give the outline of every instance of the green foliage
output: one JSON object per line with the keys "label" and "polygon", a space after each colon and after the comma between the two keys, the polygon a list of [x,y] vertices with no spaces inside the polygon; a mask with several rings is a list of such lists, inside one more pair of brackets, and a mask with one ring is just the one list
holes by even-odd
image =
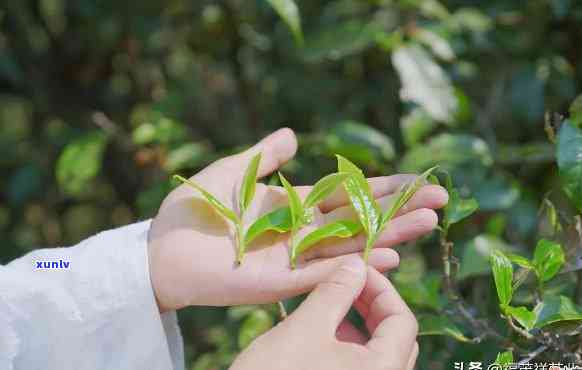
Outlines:
{"label": "green foliage", "polygon": [[560,295],[561,296],[546,296],[534,309],[537,319],[535,326],[538,328],[542,328],[549,325],[566,321],[570,322],[571,321],[577,322],[582,321],[582,309],[575,305],[568,297]]}
{"label": "green foliage", "polygon": [[513,268],[509,259],[499,250],[496,250],[491,253],[491,262],[492,270],[500,306],[504,307],[509,305],[513,296],[513,288],[512,284],[513,278]]}
{"label": "green foliage", "polygon": [[505,351],[498,354],[495,361],[495,364],[502,365],[510,365],[514,363],[514,361],[513,352],[509,351]]}
{"label": "green foliage", "polygon": [[461,342],[468,342],[470,341],[454,323],[450,321],[447,317],[432,315],[426,315],[418,318],[419,324],[419,336],[438,335],[444,335],[449,336]]}
{"label": "green foliage", "polygon": [[103,155],[107,141],[107,136],[100,132],[90,132],[67,145],[60,156],[57,163],[56,174],[57,180],[62,190],[66,193],[73,195],[77,195],[87,188],[89,182],[97,176],[101,169]]}
{"label": "green foliage", "polygon": [[243,322],[240,329],[238,337],[238,345],[240,349],[244,349],[255,339],[273,327],[274,323],[271,315],[264,310],[260,309],[251,312]]}
{"label": "green foliage", "polygon": [[[571,335],[582,300],[579,287],[580,145],[582,75],[578,25],[582,20],[582,2],[531,0],[523,4],[502,0],[484,2],[436,0],[376,1],[338,0],[326,1],[194,2],[158,1],[139,2],[45,1],[34,2],[15,1],[0,11],[0,168],[0,235],[4,242],[0,257],[4,264],[34,248],[72,244],[95,232],[154,216],[165,195],[173,188],[168,180],[174,172],[194,174],[213,161],[244,148],[285,123],[299,134],[299,154],[282,169],[292,183],[311,184],[336,169],[329,157],[338,152],[372,177],[401,172],[420,173],[436,165],[449,172],[454,183],[439,235],[422,238],[399,250],[402,260],[396,286],[416,313],[447,317],[469,338],[484,339],[468,343],[434,335],[422,337],[418,368],[449,369],[453,361],[493,361],[496,353],[511,349],[516,363],[543,345],[548,347],[533,362],[572,361],[568,354],[581,350],[578,337]],[[274,318],[277,310],[269,306],[252,306],[239,318],[230,317],[231,309],[195,309],[179,312],[184,335],[187,368],[226,370],[239,350],[237,339],[242,321],[254,310],[265,310]],[[501,312],[491,274],[490,253],[500,249],[514,265],[512,305]],[[285,206],[255,220],[246,228],[245,246],[266,232],[290,232],[290,209]],[[533,266],[536,245],[541,238],[561,245],[565,263]],[[559,320],[531,330],[531,310]],[[502,336],[502,340],[464,318],[464,311]],[[529,339],[508,326],[507,317],[534,337]],[[553,112],[544,131],[543,111]],[[539,343],[540,338],[558,338],[552,343]],[[540,284],[538,269],[548,280]],[[277,175],[268,184],[276,185]]]}
{"label": "green foliage", "polygon": [[540,240],[535,249],[533,263],[533,267],[541,283],[551,280],[559,271],[565,263],[565,258],[564,253],[560,244],[546,240]]}
{"label": "green foliage", "polygon": [[257,153],[251,160],[244,175],[240,190],[240,195],[239,197],[241,217],[247,209],[251,202],[254,197],[255,193],[257,177],[257,173],[260,163],[261,157],[261,153]]}

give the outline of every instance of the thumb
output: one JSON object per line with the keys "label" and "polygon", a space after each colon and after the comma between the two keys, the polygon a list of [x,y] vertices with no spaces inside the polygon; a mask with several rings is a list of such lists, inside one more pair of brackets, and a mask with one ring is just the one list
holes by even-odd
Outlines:
{"label": "thumb", "polygon": [[290,320],[297,320],[322,329],[330,334],[335,336],[336,330],[343,320],[354,302],[359,296],[365,286],[366,278],[366,268],[364,263],[358,255],[350,259],[337,270],[328,276],[323,282],[319,283],[313,291],[295,312],[291,315]]}
{"label": "thumb", "polygon": [[289,128],[282,128],[272,133],[264,138],[252,147],[241,153],[222,159],[219,163],[220,167],[229,169],[231,171],[240,171],[244,172],[250,160],[258,153],[262,153],[261,162],[258,171],[258,178],[263,177],[273,172],[294,157],[298,146],[296,137],[293,131]]}

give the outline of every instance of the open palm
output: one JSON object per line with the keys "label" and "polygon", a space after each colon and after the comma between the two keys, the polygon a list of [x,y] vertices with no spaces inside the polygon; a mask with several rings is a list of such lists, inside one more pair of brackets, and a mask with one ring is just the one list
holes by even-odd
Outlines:
{"label": "open palm", "polygon": [[[289,262],[289,234],[266,233],[249,244],[243,264],[236,266],[236,243],[233,226],[213,209],[196,191],[183,184],[173,191],[164,201],[152,225],[149,237],[150,272],[155,293],[161,310],[176,309],[191,305],[211,305],[215,306],[273,302],[307,292],[349,258],[361,258],[356,254],[363,248],[365,235],[361,234],[353,238],[328,240],[300,258],[297,269],[291,270]],[[215,162],[191,178],[211,193],[228,207],[236,209],[238,190],[248,163],[256,153],[261,152],[262,158],[257,177],[263,177],[273,172],[294,156],[298,145],[291,129],[282,129],[267,137],[247,151]],[[397,253],[389,247],[417,238],[431,231],[437,224],[436,213],[432,210],[444,206],[448,199],[446,191],[439,186],[427,185],[419,191],[397,217],[393,219],[375,245],[376,249],[371,253],[369,263],[381,272],[397,266],[399,259]],[[303,230],[298,237],[312,229],[340,218],[355,218],[346,194],[341,187],[315,209],[314,222]],[[247,226],[260,216],[287,203],[287,197],[283,188],[258,184],[255,197],[243,218]],[[411,181],[414,177],[409,174],[369,179],[375,197],[385,206],[390,203],[392,194],[405,182]],[[310,192],[311,186],[298,186],[297,191],[303,198]]]}

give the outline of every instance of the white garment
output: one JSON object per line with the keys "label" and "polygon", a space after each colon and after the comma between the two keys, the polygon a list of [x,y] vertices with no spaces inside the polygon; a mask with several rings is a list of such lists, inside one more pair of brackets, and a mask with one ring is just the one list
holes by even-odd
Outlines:
{"label": "white garment", "polygon": [[[184,370],[183,346],[175,312],[159,314],[150,280],[147,247],[147,233],[151,222],[147,221],[98,234],[73,247],[36,250],[0,268],[0,370]],[[57,262],[60,268],[37,268],[37,262]],[[62,268],[68,262],[68,268]]]}

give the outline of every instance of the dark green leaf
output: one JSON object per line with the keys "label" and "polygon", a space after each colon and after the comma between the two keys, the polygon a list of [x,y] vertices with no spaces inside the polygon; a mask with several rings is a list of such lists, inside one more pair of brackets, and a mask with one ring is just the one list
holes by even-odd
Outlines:
{"label": "dark green leaf", "polygon": [[545,282],[553,278],[559,271],[565,263],[565,256],[561,244],[543,239],[538,242],[534,254],[533,265],[540,282]]}
{"label": "dark green leaf", "polygon": [[268,2],[278,14],[281,18],[286,24],[289,28],[294,37],[297,44],[302,46],[304,42],[302,30],[301,25],[301,19],[299,10],[294,0],[267,0]]}
{"label": "dark green leaf", "polygon": [[492,270],[495,282],[495,284],[499,300],[501,306],[506,306],[510,304],[513,294],[512,279],[513,281],[513,268],[511,263],[504,253],[498,250],[494,250],[491,254],[490,258]]}
{"label": "dark green leaf", "polygon": [[252,341],[272,328],[274,324],[272,317],[263,309],[259,309],[252,312],[244,321],[239,331],[238,340],[239,349],[245,349]]}
{"label": "dark green leaf", "polygon": [[419,336],[442,335],[449,336],[459,341],[464,342],[468,342],[470,341],[456,325],[452,322],[445,316],[428,315],[424,315],[419,317]]}
{"label": "dark green leaf", "polygon": [[346,173],[335,173],[326,176],[320,180],[315,184],[310,192],[307,196],[304,202],[304,208],[310,208],[316,205],[322,201],[330,195],[350,174]]}
{"label": "dark green leaf", "polygon": [[258,218],[247,230],[245,236],[245,244],[248,245],[259,236],[266,232],[271,231],[282,233],[290,231],[292,227],[291,211],[289,207],[281,207]]}
{"label": "dark green leaf", "polygon": [[443,224],[448,227],[461,221],[468,217],[476,211],[478,210],[479,206],[478,202],[474,198],[462,199],[457,189],[453,188],[452,181],[450,174],[447,173],[446,187],[449,194],[449,201],[444,210],[444,219]]}
{"label": "dark green leaf", "polygon": [[239,218],[233,211],[228,208],[216,198],[211,194],[205,190],[199,185],[190,180],[178,175],[174,175],[174,179],[188,185],[196,190],[202,194],[202,195],[213,208],[223,216],[235,223],[239,223]]}
{"label": "dark green leaf", "polygon": [[324,239],[335,237],[342,238],[346,238],[354,236],[362,230],[362,226],[359,222],[350,220],[339,220],[321,227],[313,231],[303,238],[292,250],[291,255],[292,266],[295,266],[296,258],[311,248]]}
{"label": "dark green leaf", "polygon": [[565,121],[559,131],[557,145],[557,155],[559,171],[563,189],[568,196],[581,213],[582,211],[582,128],[576,127],[569,121]]}
{"label": "dark green leaf", "polygon": [[582,309],[577,306],[566,296],[546,296],[541,303],[536,306],[534,310],[537,316],[537,320],[535,326],[537,329],[552,324],[565,321],[582,321]]}
{"label": "dark green leaf", "polygon": [[254,197],[256,188],[257,174],[261,159],[261,153],[259,153],[251,159],[247,168],[241,185],[240,192],[240,204],[239,204],[241,215],[246,211],[251,202]]}
{"label": "dark green leaf", "polygon": [[278,173],[282,184],[287,192],[289,205],[291,216],[292,228],[296,228],[300,227],[303,221],[304,217],[304,208],[302,204],[301,200],[298,194],[291,184],[287,180],[282,173]]}
{"label": "dark green leaf", "polygon": [[67,145],[58,160],[56,171],[56,177],[61,188],[68,194],[76,195],[80,193],[87,185],[100,171],[102,162],[103,155],[107,142],[107,136],[101,132],[92,132]]}

